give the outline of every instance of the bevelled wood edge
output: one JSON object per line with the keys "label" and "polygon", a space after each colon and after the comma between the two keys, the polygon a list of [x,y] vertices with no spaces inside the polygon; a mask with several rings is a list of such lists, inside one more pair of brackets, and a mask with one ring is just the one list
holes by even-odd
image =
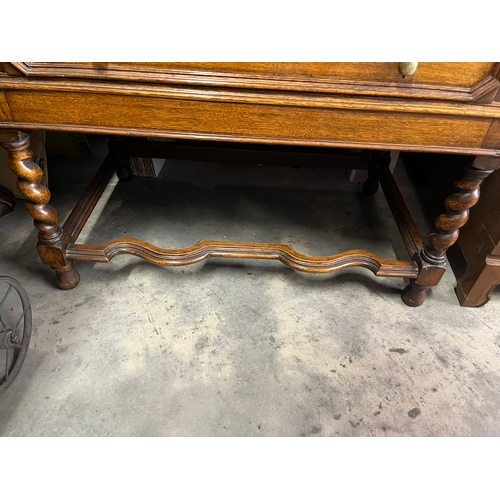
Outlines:
{"label": "bevelled wood edge", "polygon": [[[0,72],[4,72],[5,74],[14,76],[18,76],[22,75],[26,76],[28,75],[24,72],[19,70],[16,66],[17,63],[4,62],[0,62]],[[20,63],[23,64],[25,63]]]}
{"label": "bevelled wood edge", "polygon": [[10,122],[14,121],[9,105],[4,92],[0,89],[0,121],[3,121]]}
{"label": "bevelled wood edge", "polygon": [[9,67],[18,74],[21,74],[27,77],[30,76],[31,67],[32,63],[28,62],[6,62],[2,64],[6,67]]}
{"label": "bevelled wood edge", "polygon": [[101,262],[109,262],[115,257],[122,254],[131,254],[144,259],[155,264],[169,266],[183,266],[200,262],[210,257],[229,258],[239,258],[277,260],[289,267],[298,271],[317,274],[330,273],[344,268],[360,266],[369,269],[377,276],[415,278],[418,274],[418,266],[412,262],[384,259],[364,250],[353,250],[326,257],[309,256],[298,253],[289,245],[275,244],[243,243],[219,241],[201,241],[191,247],[180,249],[164,249],[135,238],[120,238],[103,245],[90,245],[70,244],[67,250],[67,258],[75,261],[79,260]]}
{"label": "bevelled wood edge", "polygon": [[95,65],[82,63],[76,66],[65,63],[53,63],[49,66],[43,66],[44,63],[12,62],[6,64],[26,77],[33,78],[60,78],[62,71],[65,77],[72,79],[89,79],[155,83],[181,85],[198,85],[220,87],[259,89],[367,96],[446,100],[460,102],[474,102],[500,86],[498,63],[493,66],[491,74],[470,88],[455,86],[428,84],[416,84],[412,82],[379,82],[347,81],[317,78],[308,79],[283,75],[271,75],[217,72],[151,68],[112,67],[95,69]]}
{"label": "bevelled wood edge", "polygon": [[495,119],[497,120],[492,120],[490,127],[482,143],[482,147],[490,149],[500,149],[500,119]]}
{"label": "bevelled wood edge", "polygon": [[492,70],[490,73],[490,75],[494,78],[498,80],[500,80],[500,62],[495,62],[493,66]]}
{"label": "bevelled wood edge", "polygon": [[0,88],[4,90],[8,100],[10,91],[43,91],[72,92],[128,96],[136,96],[193,100],[201,100],[217,102],[250,103],[285,106],[309,107],[329,109],[344,109],[362,111],[377,111],[447,115],[488,118],[500,118],[500,107],[486,104],[470,104],[433,101],[411,101],[399,99],[388,99],[356,96],[348,97],[321,94],[301,93],[289,93],[278,91],[265,93],[249,89],[224,89],[193,87],[189,88],[133,83],[124,83],[97,81],[47,80],[28,80],[24,78],[0,77]]}
{"label": "bevelled wood edge", "polygon": [[[219,141],[226,141],[247,143],[288,145],[322,147],[404,151],[474,155],[499,158],[500,150],[475,148],[466,148],[443,146],[430,146],[387,143],[373,143],[342,141],[295,139],[286,139],[262,137],[249,137],[244,135],[220,134],[185,133],[173,131],[153,129],[144,129],[85,126],[44,124],[45,123],[21,123],[15,122],[15,128],[21,131],[42,130],[47,130],[106,135],[128,135],[140,137],[146,137]],[[4,128],[12,128],[14,124],[0,123],[0,130]]]}

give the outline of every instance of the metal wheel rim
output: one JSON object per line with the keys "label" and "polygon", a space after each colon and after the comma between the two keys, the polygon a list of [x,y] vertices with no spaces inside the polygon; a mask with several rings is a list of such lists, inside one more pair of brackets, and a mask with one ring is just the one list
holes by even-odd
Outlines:
{"label": "metal wheel rim", "polygon": [[[5,374],[3,374],[4,369],[0,367],[0,394],[4,392],[13,382],[16,378],[23,365],[28,349],[31,336],[32,326],[32,312],[30,302],[27,293],[19,282],[13,278],[8,276],[0,276],[0,282],[8,283],[10,286],[4,296],[0,298],[0,303],[4,300],[12,288],[14,289],[21,301],[23,311],[20,318],[24,318],[23,331],[23,335],[20,347],[15,347],[6,350],[6,360]],[[9,368],[8,363],[9,350],[13,351],[14,355]],[[0,330],[5,331],[2,326],[0,324]],[[0,309],[0,317],[2,312]]]}

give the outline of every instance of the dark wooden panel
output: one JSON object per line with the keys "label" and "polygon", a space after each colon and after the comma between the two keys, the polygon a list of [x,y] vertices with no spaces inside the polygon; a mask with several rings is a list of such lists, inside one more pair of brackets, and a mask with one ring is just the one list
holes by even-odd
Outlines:
{"label": "dark wooden panel", "polygon": [[[315,62],[311,63],[279,62],[272,63],[252,62],[155,62],[99,62],[97,63],[29,63],[28,69],[30,76],[56,76],[88,73],[88,75],[101,73],[113,78],[119,78],[121,73],[142,73],[144,77],[154,74],[158,75],[173,71],[225,74],[274,77],[294,79],[325,79],[337,81],[346,81],[396,83],[406,83],[398,72],[397,62]],[[493,68],[493,62],[421,62],[414,76],[410,77],[412,84],[432,84],[467,87],[471,87],[486,78]]]}
{"label": "dark wooden panel", "polygon": [[476,307],[481,306],[487,302],[491,292],[500,282],[500,171],[497,171],[486,180],[481,190],[482,192],[480,200],[471,212],[469,223],[462,230],[458,241],[461,250],[467,262],[467,268],[462,277],[458,280],[457,293],[462,305]]}
{"label": "dark wooden panel", "polygon": [[500,247],[500,171],[497,171],[488,178],[484,183],[481,189],[481,198],[478,203],[471,212],[469,223],[462,229],[459,242],[461,248],[468,261],[473,260],[472,256],[477,254],[482,255],[483,263],[486,253],[491,253],[496,246]]}
{"label": "dark wooden panel", "polygon": [[133,158],[155,158],[176,159],[196,161],[219,162],[261,165],[283,165],[293,167],[335,168],[368,169],[373,152],[368,151],[334,148],[281,146],[260,144],[248,144],[231,142],[179,140],[172,142],[127,139],[120,144],[120,149]]}

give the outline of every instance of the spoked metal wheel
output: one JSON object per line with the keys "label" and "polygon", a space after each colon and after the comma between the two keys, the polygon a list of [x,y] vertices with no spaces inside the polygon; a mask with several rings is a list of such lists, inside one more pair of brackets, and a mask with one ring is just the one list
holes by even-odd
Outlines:
{"label": "spoked metal wheel", "polygon": [[14,380],[19,372],[26,356],[31,336],[32,324],[32,314],[31,307],[27,293],[18,281],[11,277],[5,276],[0,276],[0,394],[4,392]]}

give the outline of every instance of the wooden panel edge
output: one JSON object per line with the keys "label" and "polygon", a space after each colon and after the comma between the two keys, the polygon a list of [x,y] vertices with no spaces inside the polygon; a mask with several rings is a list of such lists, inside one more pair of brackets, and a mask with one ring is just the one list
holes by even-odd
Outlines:
{"label": "wooden panel edge", "polygon": [[26,77],[30,76],[31,70],[31,64],[33,63],[25,62],[11,62],[7,63],[4,63],[9,65],[12,69],[12,73],[8,74],[17,75],[21,74]]}
{"label": "wooden panel edge", "polygon": [[[59,71],[70,80],[88,79],[112,82],[145,83],[172,85],[201,85],[211,87],[244,88],[251,89],[322,93],[337,95],[352,95],[380,97],[391,97],[417,99],[425,99],[462,102],[474,102],[500,85],[498,78],[500,64],[496,63],[488,76],[471,87],[418,83],[392,83],[384,84],[379,81],[353,81],[331,80],[324,78],[300,78],[262,74],[226,73],[172,69],[136,68],[132,70],[128,68],[115,67],[97,71],[91,64],[82,64],[76,67],[60,63]],[[25,76],[37,78],[60,78],[54,67],[37,66],[32,63],[16,62],[10,64]]]}
{"label": "wooden panel edge", "polygon": [[10,76],[28,76],[22,71],[17,67],[17,63],[3,62],[1,63],[0,64],[0,72],[4,72],[6,74]]}
{"label": "wooden panel edge", "polygon": [[265,93],[250,89],[188,88],[143,84],[73,81],[51,80],[30,80],[18,78],[0,78],[0,86],[6,93],[7,99],[10,92],[21,92],[25,91],[38,92],[46,91],[88,93],[127,96],[139,96],[172,99],[199,100],[225,102],[256,103],[266,105],[273,105],[355,110],[434,114],[484,118],[500,118],[500,107],[481,103],[469,103],[406,100],[402,99],[387,99],[374,97],[346,96],[305,93],[294,93],[275,91]]}
{"label": "wooden panel edge", "polygon": [[500,81],[492,76],[488,76],[488,77],[471,90],[471,102],[479,104],[489,104],[494,100],[498,90],[500,87]]}
{"label": "wooden panel edge", "polygon": [[500,80],[500,62],[495,62],[492,68],[491,75],[494,78],[498,80]]}
{"label": "wooden panel edge", "polygon": [[483,148],[492,149],[500,149],[500,119],[493,119],[487,133],[486,134],[482,146]]}
{"label": "wooden panel edge", "polygon": [[150,137],[181,139],[206,140],[264,144],[277,144],[303,146],[377,150],[386,150],[418,152],[461,154],[500,158],[500,149],[465,148],[442,146],[428,146],[391,143],[372,143],[368,144],[359,142],[317,140],[289,139],[250,137],[243,135],[221,134],[184,133],[153,129],[146,130],[123,127],[121,128],[65,125],[22,123],[18,122],[14,124],[0,124],[0,129],[5,128],[29,131],[34,130],[44,130],[63,131],[80,133],[125,136]]}
{"label": "wooden panel edge", "polygon": [[0,121],[3,121],[10,122],[14,121],[13,116],[10,109],[5,93],[1,90],[0,91]]}

